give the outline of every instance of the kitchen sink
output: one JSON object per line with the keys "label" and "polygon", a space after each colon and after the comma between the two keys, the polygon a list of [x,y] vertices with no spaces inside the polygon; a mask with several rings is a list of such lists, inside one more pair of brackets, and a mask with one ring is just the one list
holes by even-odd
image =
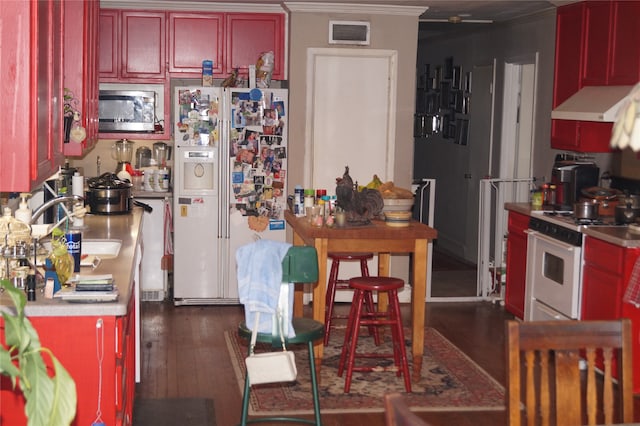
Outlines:
{"label": "kitchen sink", "polygon": [[[95,256],[101,258],[101,259],[114,258],[118,256],[123,241],[119,239],[83,239],[81,243],[81,256]],[[51,245],[50,241],[45,241],[43,245],[47,251],[51,251]]]}
{"label": "kitchen sink", "polygon": [[98,256],[104,259],[105,258],[117,257],[122,245],[122,240],[116,239],[88,239],[82,240],[81,247],[81,255],[91,255]]}

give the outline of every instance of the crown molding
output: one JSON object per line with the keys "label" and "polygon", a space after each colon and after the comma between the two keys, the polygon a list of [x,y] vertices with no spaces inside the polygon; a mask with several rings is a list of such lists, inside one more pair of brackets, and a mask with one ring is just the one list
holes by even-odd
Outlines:
{"label": "crown molding", "polygon": [[377,4],[343,3],[306,2],[284,2],[284,7],[290,12],[315,13],[362,13],[386,15],[419,16],[426,12],[429,7],[383,5]]}
{"label": "crown molding", "polygon": [[286,11],[281,4],[249,3],[235,3],[215,2],[193,1],[142,0],[134,0],[130,1],[124,0],[100,0],[100,7],[107,9],[121,9],[181,11],[198,11],[225,12],[282,13]]}

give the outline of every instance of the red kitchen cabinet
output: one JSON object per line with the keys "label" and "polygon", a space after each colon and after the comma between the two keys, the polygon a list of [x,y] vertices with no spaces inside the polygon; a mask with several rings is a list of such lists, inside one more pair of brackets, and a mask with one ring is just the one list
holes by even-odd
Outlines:
{"label": "red kitchen cabinet", "polygon": [[191,13],[169,12],[169,72],[173,74],[191,74],[195,77],[200,77],[202,72],[202,61],[206,59],[213,60],[213,74],[221,76],[223,72],[224,30],[224,13]]}
{"label": "red kitchen cabinet", "polygon": [[236,67],[241,74],[248,75],[248,65],[255,65],[261,54],[267,51],[274,51],[274,66],[272,80],[285,80],[284,35],[284,14],[262,14],[228,13],[226,17],[226,42],[224,74],[230,74]]}
{"label": "red kitchen cabinet", "polygon": [[[585,240],[582,292],[582,320],[608,320],[622,318],[630,318],[632,322],[632,351],[634,359],[638,359],[640,355],[640,310],[632,305],[622,301],[635,264],[640,256],[640,248],[627,248],[608,243],[593,237],[587,236]],[[634,362],[634,393],[640,393],[640,365]]]}
{"label": "red kitchen cabinet", "polygon": [[634,85],[640,78],[640,45],[637,41],[640,37],[640,30],[636,24],[640,18],[640,1],[588,1],[585,6],[585,20],[586,24],[585,43],[585,58],[582,85]]}
{"label": "red kitchen cabinet", "polygon": [[100,81],[107,82],[157,82],[166,78],[166,14],[162,12],[155,12],[103,9],[100,13],[100,27],[99,34],[100,58],[99,63]]}
{"label": "red kitchen cabinet", "polygon": [[[117,426],[132,425],[133,404],[135,381],[135,341],[134,326],[135,322],[134,299],[132,296],[127,316],[121,317],[109,316],[49,317],[30,317],[30,321],[38,333],[42,346],[50,349],[69,373],[75,382],[77,395],[77,414],[71,426],[91,425],[94,421],[99,407],[101,410],[101,417],[105,424]],[[26,425],[26,419],[24,415],[24,400],[21,393],[13,391],[9,380],[3,375],[0,380],[0,424],[16,426]],[[4,325],[0,317],[0,341],[4,341]],[[50,362],[45,355],[45,361],[49,367]],[[98,354],[103,354],[102,360],[98,360]]]}
{"label": "red kitchen cabinet", "polygon": [[636,1],[617,1],[612,3],[612,25],[610,38],[611,42],[609,62],[608,84],[615,85],[635,85],[640,79],[640,42],[640,26],[637,25],[640,20],[640,2]]}
{"label": "red kitchen cabinet", "polygon": [[585,241],[582,292],[582,306],[581,311],[582,319],[601,320],[620,318],[621,309],[625,271],[625,260],[627,249],[592,237],[587,237]]}
{"label": "red kitchen cabinet", "polygon": [[528,228],[529,220],[529,216],[511,211],[508,217],[508,234],[507,243],[506,278],[505,309],[520,319],[524,319],[527,252],[527,235],[524,231]]}
{"label": "red kitchen cabinet", "polygon": [[99,13],[99,43],[98,70],[100,79],[117,79],[119,74],[120,62],[119,54],[120,26],[119,13],[117,10],[101,9]]}
{"label": "red kitchen cabinet", "polygon": [[82,156],[84,152],[94,146],[98,139],[98,95],[99,91],[98,80],[98,37],[99,15],[99,0],[87,0],[80,4],[72,2],[65,2],[64,65],[64,87],[70,89],[78,101],[76,107],[81,117],[81,123],[86,131],[86,139],[81,143],[68,142],[64,144],[64,156]]}
{"label": "red kitchen cabinet", "polygon": [[590,1],[585,4],[584,13],[585,26],[584,35],[584,56],[581,86],[592,85],[603,85],[607,84],[608,76],[608,59],[610,55],[610,30],[611,2],[607,1]]}
{"label": "red kitchen cabinet", "polygon": [[0,36],[2,40],[2,59],[0,66],[2,81],[0,88],[0,105],[3,115],[0,125],[0,192],[29,192],[53,174],[63,162],[62,108],[63,90],[63,42],[64,24],[62,2],[50,0],[33,2],[0,2],[0,19],[3,23],[0,29]]}
{"label": "red kitchen cabinet", "polygon": [[[636,42],[640,37],[640,31],[636,24],[640,16],[640,1],[591,1],[571,4],[557,8],[556,47],[553,101],[554,109],[584,86],[597,85],[633,85],[640,79],[640,44]],[[581,152],[611,152],[609,145],[612,123],[565,120],[552,120],[551,139],[551,148]]]}

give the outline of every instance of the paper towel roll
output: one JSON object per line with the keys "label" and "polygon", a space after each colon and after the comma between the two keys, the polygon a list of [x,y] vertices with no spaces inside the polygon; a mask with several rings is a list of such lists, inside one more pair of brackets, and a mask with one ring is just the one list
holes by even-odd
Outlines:
{"label": "paper towel roll", "polygon": [[72,177],[72,193],[73,195],[82,196],[84,197],[84,178],[77,172],[76,171]]}

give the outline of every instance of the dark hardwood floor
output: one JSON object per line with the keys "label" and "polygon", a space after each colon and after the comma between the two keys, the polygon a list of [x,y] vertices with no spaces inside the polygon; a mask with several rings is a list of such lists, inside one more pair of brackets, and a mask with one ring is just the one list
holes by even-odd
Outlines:
{"label": "dark hardwood floor", "polygon": [[[230,362],[223,335],[224,331],[235,329],[243,317],[243,306],[188,306],[174,307],[171,302],[142,302],[142,348],[141,352],[142,370],[141,382],[136,387],[136,397],[147,398],[188,397],[201,397],[214,399],[217,426],[231,426],[238,424],[241,407],[241,397]],[[435,328],[499,382],[505,385],[504,352],[504,321],[513,318],[499,303],[484,302],[464,303],[426,303],[426,325]],[[417,413],[433,426],[498,426],[507,424],[506,411],[487,411],[481,412],[458,411]],[[324,426],[384,426],[384,413],[354,414],[324,414],[322,418]],[[410,305],[402,304],[404,323],[409,324]],[[640,422],[640,398],[635,398],[635,420]],[[348,304],[338,304],[337,308],[343,315],[348,312]],[[441,264],[444,269],[458,269],[450,265]],[[305,314],[310,316],[310,307],[305,307]]]}
{"label": "dark hardwood floor", "polygon": [[[223,334],[225,330],[234,329],[243,317],[242,306],[189,306],[175,307],[169,302],[144,302],[142,306],[142,381],[136,388],[136,396],[146,398],[181,397],[201,397],[212,398],[215,403],[217,426],[230,426],[238,423],[241,406],[241,397],[231,368]],[[485,302],[481,303],[445,303],[427,304],[426,324],[439,331],[500,382],[504,384],[503,324],[505,319],[512,317],[498,305]],[[472,425],[477,426],[506,424],[505,412],[444,412],[420,413],[421,417],[436,425]],[[360,414],[323,415],[323,425],[351,425],[384,426],[383,413]],[[408,325],[409,305],[403,305],[402,310]],[[341,304],[337,308],[346,310],[346,305]]]}

